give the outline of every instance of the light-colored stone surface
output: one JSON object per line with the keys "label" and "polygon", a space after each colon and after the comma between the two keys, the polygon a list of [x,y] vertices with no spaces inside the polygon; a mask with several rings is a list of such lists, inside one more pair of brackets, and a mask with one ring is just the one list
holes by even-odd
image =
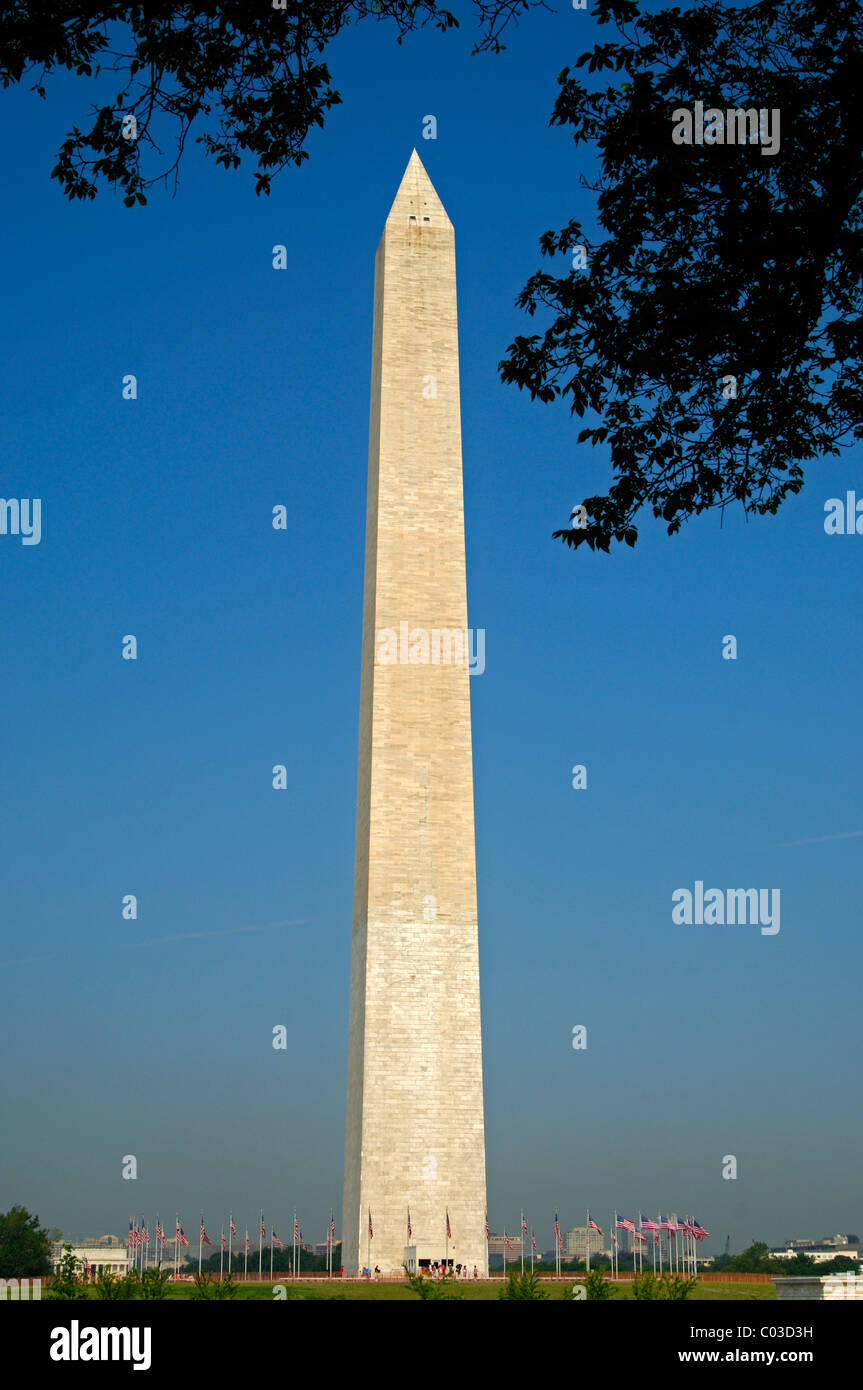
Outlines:
{"label": "light-colored stone surface", "polygon": [[369,1208],[375,1225],[370,1260],[386,1273],[404,1261],[409,1208],[414,1242],[428,1258],[445,1257],[447,1209],[452,1227],[449,1257],[485,1272],[485,1168],[469,674],[467,664],[379,664],[375,635],[407,621],[411,629],[467,629],[454,234],[447,214],[414,150],[388,218],[376,256],[367,520],[342,1262],[349,1272],[367,1263]]}
{"label": "light-colored stone surface", "polygon": [[863,1300],[863,1276],[849,1273],[831,1276],[803,1276],[776,1279],[776,1293],[777,1301],[826,1300]]}

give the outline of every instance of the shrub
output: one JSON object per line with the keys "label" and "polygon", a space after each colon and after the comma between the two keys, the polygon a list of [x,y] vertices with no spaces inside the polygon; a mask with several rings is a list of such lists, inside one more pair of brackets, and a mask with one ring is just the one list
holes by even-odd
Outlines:
{"label": "shrub", "polygon": [[421,1273],[413,1274],[404,1266],[408,1284],[422,1301],[451,1301],[464,1299],[464,1294],[457,1284],[455,1276],[449,1273],[438,1279],[425,1278]]}
{"label": "shrub", "polygon": [[194,1287],[191,1292],[192,1299],[199,1300],[206,1300],[233,1299],[237,1297],[238,1290],[233,1273],[218,1279],[204,1275],[194,1275]]}
{"label": "shrub", "polygon": [[104,1270],[93,1283],[96,1299],[104,1301],[123,1301],[134,1300],[140,1297],[140,1279],[136,1270],[130,1271],[126,1276],[120,1276],[108,1270]]}
{"label": "shrub", "polygon": [[72,1245],[66,1245],[50,1287],[46,1294],[47,1299],[62,1301],[80,1301],[88,1299],[87,1287],[82,1275],[83,1263],[72,1252]]}
{"label": "shrub", "polygon": [[498,1291],[498,1300],[525,1300],[534,1301],[549,1299],[549,1293],[541,1287],[541,1282],[537,1274],[527,1273],[521,1275],[513,1270],[507,1277],[506,1284]]}
{"label": "shrub", "polygon": [[165,1300],[167,1296],[167,1287],[170,1277],[170,1272],[161,1270],[161,1263],[155,1267],[144,1270],[140,1283],[140,1297],[144,1300]]}
{"label": "shrub", "polygon": [[674,1301],[683,1301],[689,1298],[698,1283],[697,1276],[687,1277],[683,1275],[668,1276],[664,1273],[663,1280],[666,1287],[665,1298]]}
{"label": "shrub", "polygon": [[641,1276],[636,1276],[632,1282],[632,1286],[634,1298],[639,1301],[661,1300],[666,1297],[662,1284],[653,1273],[648,1273]]}
{"label": "shrub", "polygon": [[603,1301],[614,1297],[617,1291],[605,1277],[602,1271],[597,1269],[590,1272],[583,1281],[586,1289],[586,1297],[588,1301]]}

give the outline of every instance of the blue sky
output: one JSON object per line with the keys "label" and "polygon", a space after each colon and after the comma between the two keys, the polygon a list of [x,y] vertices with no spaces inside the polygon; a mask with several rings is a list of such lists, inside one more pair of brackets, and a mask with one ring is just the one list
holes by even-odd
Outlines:
{"label": "blue sky", "polygon": [[[550,539],[578,499],[608,480],[606,451],[577,443],[578,421],[499,382],[496,366],[515,334],[533,330],[513,300],[540,259],[538,236],[576,216],[593,225],[593,196],[578,183],[587,158],[549,119],[559,70],[593,40],[591,17],[562,5],[523,21],[503,55],[470,58],[471,32],[415,35],[398,48],[391,30],[369,24],[340,38],[327,57],[343,102],[309,140],[310,160],[257,199],[250,165],[229,175],[189,147],[176,197],[154,188],[147,207],[128,211],[112,193],[70,206],[49,176],[60,139],[86,113],[89,91],[73,78],[51,80],[48,101],[7,90],[0,105],[7,213],[1,227],[5,327],[0,494],[43,499],[41,544],[0,536],[4,822],[0,846],[5,1063],[0,1080],[5,1135],[0,1210],[18,1201],[70,1234],[122,1231],[133,1210],[218,1228],[230,1205],[242,1225],[262,1206],[279,1231],[296,1204],[307,1240],[319,1239],[342,1186],[373,267],[374,249],[412,147],[416,146],[456,228],[469,614],[486,635],[486,672],[472,680],[489,1208],[491,1228],[512,1227],[522,1206],[547,1248],[556,1205],[566,1226],[612,1210],[694,1212],[715,1236],[708,1248],[860,1230],[859,999],[861,538],[824,535],[824,500],[863,486],[860,449],[810,467],[805,489],[772,519],[702,516],[674,538],[646,519],[635,551],[571,552]],[[780,888],[781,932],[673,925],[671,893],[700,879],[708,886]],[[120,659],[125,633],[139,638],[138,662]],[[138,894],[139,920],[121,918],[125,893]],[[273,764],[287,765],[288,791],[271,789]],[[138,1181],[121,1179],[123,1155],[137,1155]],[[288,272],[271,268],[274,244],[288,247]],[[572,790],[573,764],[588,766],[588,789]],[[271,528],[275,504],[289,507],[288,531]],[[121,399],[124,374],[137,375],[138,400]],[[737,635],[738,660],[721,659],[724,635]],[[277,1023],[288,1025],[288,1051],[270,1046]],[[588,1027],[587,1051],[572,1050],[574,1025]],[[437,116],[437,140],[422,140],[422,118]],[[736,1181],[721,1178],[727,1154],[738,1160]]]}

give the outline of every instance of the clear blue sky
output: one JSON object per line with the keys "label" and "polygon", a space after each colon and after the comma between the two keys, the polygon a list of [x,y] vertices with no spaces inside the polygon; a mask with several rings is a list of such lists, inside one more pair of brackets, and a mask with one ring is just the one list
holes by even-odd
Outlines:
{"label": "clear blue sky", "polygon": [[[227,175],[189,146],[175,199],[157,187],[146,208],[127,211],[113,194],[70,206],[49,176],[62,135],[87,115],[87,84],[52,79],[47,103],[20,90],[0,94],[6,214],[0,227],[5,315],[0,494],[43,499],[41,544],[1,536],[3,765],[2,922],[4,1156],[0,1210],[18,1201],[70,1234],[122,1231],[133,1210],[218,1229],[230,1205],[241,1228],[260,1208],[285,1232],[296,1204],[307,1240],[320,1239],[342,1184],[373,267],[374,249],[412,147],[416,145],[456,228],[470,625],[487,629],[486,670],[472,684],[490,1225],[513,1228],[521,1205],[547,1248],[555,1204],[565,1225],[659,1208],[695,1213],[715,1237],[707,1249],[861,1228],[858,1097],[860,998],[861,537],[826,537],[823,502],[863,483],[860,450],[810,468],[806,489],[773,519],[702,516],[675,538],[647,519],[635,552],[573,553],[550,539],[578,499],[608,480],[606,452],[579,444],[567,407],[541,405],[499,382],[496,366],[515,334],[533,330],[513,300],[540,259],[538,236],[595,209],[578,176],[589,166],[564,130],[547,128],[559,70],[593,40],[592,19],[561,3],[513,31],[506,54],[470,58],[471,31],[406,39],[369,22],[334,45],[327,59],[344,100],[309,142],[310,160],[256,199],[251,166]],[[708,886],[780,888],[781,932],[673,925],[671,893],[700,879]],[[120,660],[125,633],[138,636],[139,661]],[[274,504],[289,507],[289,531],[271,529]],[[122,920],[125,893],[139,895],[139,920]],[[287,765],[289,790],[271,789],[273,764]],[[574,763],[587,764],[588,790],[571,789]],[[272,269],[274,244],[288,246],[289,271]],[[137,1155],[138,1181],[121,1179],[123,1155]],[[120,398],[124,374],[137,375],[138,400]],[[571,1049],[573,1025],[587,1025],[588,1050]],[[288,1051],[270,1046],[277,1023],[288,1025]],[[720,657],[727,633],[739,639],[737,662]],[[437,141],[422,140],[424,115],[437,116]],[[726,1154],[738,1158],[737,1181],[721,1178]]]}

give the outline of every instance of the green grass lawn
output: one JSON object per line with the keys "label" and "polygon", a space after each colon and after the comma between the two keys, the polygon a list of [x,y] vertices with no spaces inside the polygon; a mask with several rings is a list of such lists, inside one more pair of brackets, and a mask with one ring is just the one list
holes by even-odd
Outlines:
{"label": "green grass lawn", "polygon": [[[334,1299],[338,1301],[372,1300],[419,1301],[405,1284],[380,1282],[298,1281],[294,1283],[285,1278],[288,1298],[309,1300]],[[715,1283],[699,1282],[691,1297],[693,1301],[774,1301],[776,1296],[774,1283]],[[497,1299],[502,1279],[486,1282],[468,1281],[459,1287],[466,1301],[485,1301]],[[239,1283],[237,1299],[273,1301],[273,1285],[267,1283]],[[575,1280],[568,1280],[562,1283],[549,1282],[547,1288],[551,1300],[572,1300],[572,1285]],[[168,1296],[171,1300],[190,1300],[192,1285],[169,1285]],[[631,1286],[625,1282],[620,1285],[613,1301],[633,1301]]]}

